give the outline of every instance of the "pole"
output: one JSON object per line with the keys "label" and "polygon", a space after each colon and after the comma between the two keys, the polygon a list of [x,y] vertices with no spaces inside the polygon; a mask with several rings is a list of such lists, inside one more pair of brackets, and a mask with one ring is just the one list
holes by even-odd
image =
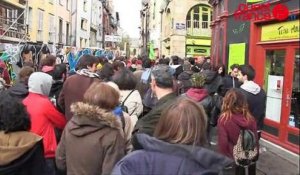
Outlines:
{"label": "pole", "polygon": [[162,55],[162,25],[163,15],[163,11],[160,12],[161,16],[161,20],[160,23],[161,21],[160,28],[160,53],[159,51],[160,54],[159,55],[161,59]]}
{"label": "pole", "polygon": [[148,55],[148,7],[147,5],[146,12],[146,20],[145,33],[145,37],[146,35],[145,40],[145,46],[146,50],[145,48],[147,57]]}
{"label": "pole", "polygon": [[102,1],[102,47],[104,51],[105,49],[105,23],[104,12],[105,4],[104,3],[106,2]]}

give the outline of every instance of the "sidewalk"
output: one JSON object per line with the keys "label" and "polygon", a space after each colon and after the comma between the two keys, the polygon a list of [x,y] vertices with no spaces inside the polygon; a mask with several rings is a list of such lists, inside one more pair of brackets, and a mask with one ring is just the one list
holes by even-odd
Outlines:
{"label": "sidewalk", "polygon": [[288,153],[282,150],[283,149],[276,148],[267,144],[261,143],[261,144],[261,148],[266,150],[260,154],[260,155],[259,159],[257,163],[257,175],[299,175],[299,154],[296,158],[296,160],[288,160],[290,159]]}
{"label": "sidewalk", "polygon": [[[257,175],[300,175],[299,170],[299,155],[291,154],[277,147],[272,144],[273,143],[269,144],[267,142],[262,139],[260,142],[260,146],[263,151],[260,154],[259,160],[257,162]],[[217,143],[217,133],[216,128],[213,128],[211,132],[212,140],[213,142]],[[217,150],[217,145],[214,145],[210,148],[215,151]]]}

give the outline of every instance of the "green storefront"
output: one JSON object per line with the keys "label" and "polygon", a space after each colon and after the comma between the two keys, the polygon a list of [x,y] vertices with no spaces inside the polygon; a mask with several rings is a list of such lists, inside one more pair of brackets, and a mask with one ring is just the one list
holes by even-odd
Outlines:
{"label": "green storefront", "polygon": [[210,56],[211,42],[211,40],[209,39],[188,38],[186,41],[186,56],[189,57],[206,56]]}

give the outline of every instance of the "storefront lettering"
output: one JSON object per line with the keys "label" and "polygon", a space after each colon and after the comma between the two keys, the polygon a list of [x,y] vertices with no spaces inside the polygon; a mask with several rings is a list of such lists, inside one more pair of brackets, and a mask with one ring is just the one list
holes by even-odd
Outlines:
{"label": "storefront lettering", "polygon": [[294,20],[296,21],[290,21],[272,24],[263,26],[262,29],[261,37],[261,41],[283,40],[295,39],[299,38],[300,31],[300,27],[299,20]]}
{"label": "storefront lettering", "polygon": [[268,20],[274,18],[278,20],[284,20],[288,18],[289,14],[288,8],[284,5],[283,4],[279,4],[275,5],[273,9],[271,7],[269,2],[265,3],[248,5],[244,3],[243,4],[239,4],[238,9],[234,12],[234,16],[235,20],[239,20],[246,21],[254,19],[255,20]]}
{"label": "storefront lettering", "polygon": [[299,26],[293,25],[292,29],[291,27],[290,29],[283,26],[278,27],[278,28],[277,31],[278,29],[278,34],[281,35],[292,33],[299,33]]}

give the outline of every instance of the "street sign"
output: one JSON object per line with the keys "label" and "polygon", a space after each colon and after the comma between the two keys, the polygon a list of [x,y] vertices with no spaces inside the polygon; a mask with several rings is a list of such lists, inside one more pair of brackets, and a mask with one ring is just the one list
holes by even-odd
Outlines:
{"label": "street sign", "polygon": [[105,41],[112,42],[121,42],[122,40],[121,36],[109,35],[105,35]]}

